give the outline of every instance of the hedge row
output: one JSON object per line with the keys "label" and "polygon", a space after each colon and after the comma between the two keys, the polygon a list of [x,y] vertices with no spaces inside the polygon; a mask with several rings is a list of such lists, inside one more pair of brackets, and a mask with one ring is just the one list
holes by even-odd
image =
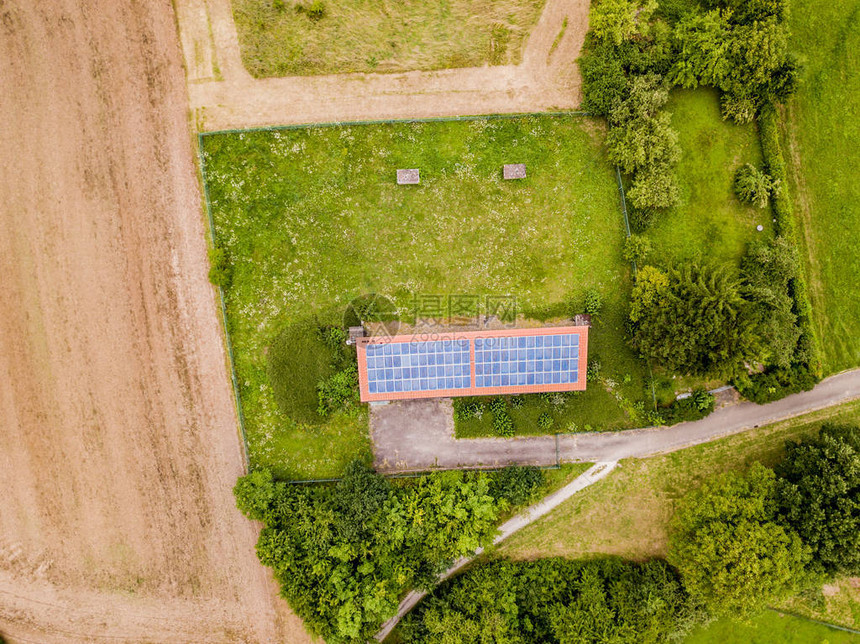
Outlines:
{"label": "hedge row", "polygon": [[[797,348],[798,364],[786,369],[773,369],[749,378],[750,382],[739,388],[744,396],[761,403],[777,400],[797,391],[810,389],[821,378],[822,370],[817,338],[812,318],[812,309],[802,268],[791,281],[789,288],[794,304],[794,310],[801,333]],[[777,110],[773,104],[767,104],[760,111],[758,120],[763,158],[769,174],[783,187],[772,198],[771,203],[775,221],[775,232],[791,242],[795,247],[799,247],[790,193],[786,165],[780,142],[779,124]],[[804,372],[801,379],[786,371],[799,369]]]}

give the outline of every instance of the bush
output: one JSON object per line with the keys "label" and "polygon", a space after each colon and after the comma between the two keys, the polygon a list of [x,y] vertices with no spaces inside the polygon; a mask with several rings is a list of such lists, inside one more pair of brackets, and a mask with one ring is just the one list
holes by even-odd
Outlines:
{"label": "bush", "polygon": [[357,366],[352,364],[344,369],[335,373],[328,378],[319,382],[317,386],[318,398],[318,408],[317,412],[320,416],[325,417],[340,411],[348,411],[359,402],[359,387]]}
{"label": "bush", "polygon": [[499,500],[504,499],[513,507],[523,506],[535,499],[545,482],[545,477],[543,472],[540,468],[532,466],[510,466],[493,473],[491,490],[494,497]]}
{"label": "bush", "polygon": [[808,365],[798,364],[785,368],[775,367],[766,369],[763,373],[749,375],[743,374],[734,380],[733,384],[743,397],[758,404],[764,404],[778,400],[795,393],[812,389],[819,380],[818,376],[812,371]]}
{"label": "bush", "polygon": [[441,586],[406,616],[401,625],[400,634],[407,644],[539,643],[543,644],[617,642],[677,642],[698,617],[673,570],[660,560],[637,564],[615,559],[576,561],[553,558],[534,561],[499,561],[475,566]]}
{"label": "bush", "polygon": [[600,0],[591,4],[589,19],[590,31],[599,39],[617,45],[636,36],[638,23],[647,23],[656,6],[656,2],[647,2],[645,7],[641,7],[638,0]]}
{"label": "bush", "polygon": [[693,391],[690,396],[680,399],[676,399],[669,407],[659,410],[664,424],[671,425],[682,422],[686,422],[698,420],[707,416],[713,412],[715,404],[715,397],[705,390],[700,388]]}
{"label": "bush", "polygon": [[590,40],[586,51],[579,60],[583,87],[583,97],[582,109],[594,115],[607,117],[616,106],[624,99],[627,89],[627,80],[621,57],[615,48],[610,45],[594,43]]}
{"label": "bush", "polygon": [[537,423],[539,428],[545,432],[547,432],[552,429],[554,425],[554,421],[552,417],[549,413],[544,412],[539,415]]}
{"label": "bush", "polygon": [[735,174],[734,181],[734,192],[742,202],[757,206],[759,208],[765,208],[768,204],[770,195],[779,188],[779,180],[774,180],[768,175],[751,164],[747,163],[739,167]]}
{"label": "bush", "polygon": [[324,2],[321,0],[313,0],[309,3],[299,2],[294,6],[297,13],[301,13],[307,16],[311,20],[316,22],[322,19],[326,14],[326,8]]}
{"label": "bush", "polygon": [[210,247],[208,251],[210,266],[208,276],[210,283],[223,289],[227,289],[232,282],[233,271],[233,267],[224,249],[219,247]]}
{"label": "bush", "polygon": [[596,288],[591,287],[586,291],[584,301],[584,309],[585,313],[593,317],[598,317],[603,305],[600,293]]}
{"label": "bush", "polygon": [[626,239],[622,253],[623,259],[628,262],[642,263],[651,250],[651,244],[649,239],[638,234],[632,234]]}
{"label": "bush", "polygon": [[778,522],[775,489],[775,476],[771,470],[757,464],[745,475],[729,474],[707,483],[699,490],[687,495],[680,503],[675,519],[675,528],[670,540],[669,561],[679,569],[685,587],[692,597],[718,616],[739,616],[750,615],[772,603],[786,598],[795,592],[804,580],[806,564],[810,557],[810,551],[793,530],[785,528]]}
{"label": "bush", "polygon": [[586,376],[587,380],[596,380],[599,376],[602,368],[602,364],[598,357],[593,357],[588,363]]}
{"label": "bush", "polygon": [[631,207],[629,210],[629,219],[631,228],[634,233],[644,233],[657,217],[659,210],[652,208],[639,208]]}
{"label": "bush", "polygon": [[798,442],[788,442],[785,460],[776,467],[778,504],[783,522],[796,531],[807,545],[812,546],[814,567],[827,574],[839,573],[853,575],[860,573],[860,428],[848,425],[828,425],[823,426],[819,436]]}
{"label": "bush", "polygon": [[252,474],[237,483],[237,501],[242,500],[240,507],[250,518],[264,516],[265,524],[257,544],[257,555],[263,564],[272,568],[283,595],[313,633],[332,643],[366,643],[385,620],[395,614],[401,596],[412,587],[428,587],[450,562],[473,553],[478,547],[489,545],[501,507],[491,494],[491,478],[485,473],[446,472],[433,474],[395,486],[358,461],[348,466],[343,479],[333,486],[299,486],[276,482],[271,492],[270,475]]}

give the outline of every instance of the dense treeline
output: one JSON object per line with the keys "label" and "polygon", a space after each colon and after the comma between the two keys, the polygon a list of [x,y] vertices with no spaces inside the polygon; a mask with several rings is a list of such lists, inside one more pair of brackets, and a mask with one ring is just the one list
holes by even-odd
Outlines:
{"label": "dense treeline", "polygon": [[860,570],[860,427],[824,425],[819,436],[788,444],[786,458],[773,470],[757,465],[745,474],[728,474],[708,483],[682,500],[676,516],[669,560],[680,571],[685,587],[694,600],[706,606],[715,615],[748,615],[803,588],[821,583],[834,573],[857,574]]}
{"label": "dense treeline", "polygon": [[478,566],[442,586],[405,618],[399,631],[404,641],[411,644],[468,644],[483,642],[499,644],[551,643],[659,643],[678,638],[698,616],[674,571],[663,562],[655,561],[639,564],[616,559],[575,561],[553,558],[529,562],[501,561]]}
{"label": "dense treeline", "polygon": [[510,644],[665,642],[681,640],[691,626],[719,616],[746,617],[798,592],[819,586],[835,573],[860,574],[860,427],[825,425],[818,436],[787,444],[786,458],[772,470],[757,463],[746,474],[730,473],[707,482],[678,502],[670,544],[669,563],[657,560],[640,564],[615,559],[575,561],[554,558],[528,562],[497,561],[478,565],[440,587],[401,622],[400,635],[407,644],[464,644],[474,642]]}
{"label": "dense treeline", "polygon": [[364,642],[377,630],[380,624],[395,613],[401,594],[414,587],[427,588],[435,582],[437,575],[456,559],[469,554],[492,539],[499,514],[530,499],[543,483],[542,471],[532,468],[510,468],[495,474],[455,472],[438,473],[394,484],[359,462],[353,462],[337,484],[329,486],[297,486],[275,481],[269,470],[258,470],[238,480],[234,491],[239,509],[249,518],[265,523],[256,548],[261,563],[271,567],[286,599],[311,630],[331,642]]}

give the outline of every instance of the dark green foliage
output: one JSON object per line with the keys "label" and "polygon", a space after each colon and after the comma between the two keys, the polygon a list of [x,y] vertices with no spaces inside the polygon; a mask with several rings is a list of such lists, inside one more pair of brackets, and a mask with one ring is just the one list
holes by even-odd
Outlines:
{"label": "dark green foliage", "polygon": [[233,268],[225,250],[219,247],[210,247],[208,253],[209,253],[210,269],[208,275],[210,282],[214,285],[225,289],[229,287],[232,279]]}
{"label": "dark green foliage", "polygon": [[492,399],[488,405],[493,417],[493,428],[496,435],[503,437],[509,437],[514,435],[515,429],[513,420],[511,416],[508,412],[505,400],[500,397]]}
{"label": "dark green foliage", "polygon": [[769,175],[748,163],[738,168],[735,174],[734,183],[734,192],[742,202],[754,205],[760,208],[764,208],[769,204],[770,195],[780,188],[778,181],[774,181]]}
{"label": "dark green foliage", "polygon": [[799,274],[796,252],[792,244],[785,237],[779,237],[768,243],[760,243],[752,246],[742,261],[742,268],[747,284],[747,292],[755,304],[755,315],[762,340],[763,351],[762,358],[766,364],[785,369],[796,363],[803,363],[803,357],[797,355],[798,341],[801,335],[790,294],[790,284]]}
{"label": "dark green foliage", "polygon": [[778,503],[782,520],[800,535],[804,542],[812,548],[815,566],[825,572],[855,575],[860,573],[860,428],[853,426],[824,425],[818,437],[788,443],[786,459],[776,467]]}
{"label": "dark green foliage", "polygon": [[772,471],[757,464],[746,475],[732,474],[720,477],[685,497],[680,504],[675,519],[675,530],[671,536],[669,561],[678,569],[688,592],[714,614],[736,616],[752,614],[768,605],[793,593],[804,581],[806,564],[810,557],[809,549],[795,532],[781,524],[777,513],[776,480]]}
{"label": "dark green foliage", "polygon": [[487,544],[493,534],[501,503],[491,495],[491,477],[484,473],[443,472],[396,486],[359,463],[352,463],[336,486],[296,486],[272,481],[271,475],[258,471],[238,481],[236,488],[237,504],[248,517],[265,521],[256,549],[262,564],[272,567],[286,599],[310,629],[330,642],[365,642],[396,609],[401,595],[412,586],[426,587],[453,560]]}
{"label": "dark green foliage", "polygon": [[342,342],[343,330],[323,325],[316,318],[309,318],[288,326],[275,339],[268,349],[268,378],[276,401],[284,413],[296,423],[315,424],[322,422],[324,415],[341,407],[345,403],[353,401],[358,394],[354,353]]}
{"label": "dark green foliage", "polygon": [[538,417],[538,424],[539,428],[545,432],[550,431],[554,425],[554,421],[552,417],[549,413],[545,412]]}
{"label": "dark green foliage", "polygon": [[513,507],[519,507],[533,501],[544,485],[545,477],[542,469],[532,466],[509,466],[492,474],[492,494],[497,499],[506,501]]}
{"label": "dark green foliage", "polygon": [[262,521],[271,507],[276,495],[276,486],[271,471],[267,469],[253,471],[246,476],[239,479],[235,485],[233,491],[238,508],[244,515],[253,520]]}
{"label": "dark green foliage", "polygon": [[318,398],[318,408],[317,412],[322,418],[339,411],[347,411],[356,407],[359,401],[359,387],[357,365],[351,364],[342,370],[319,382],[317,386]]}
{"label": "dark green foliage", "polygon": [[594,115],[607,117],[614,108],[624,100],[627,89],[627,80],[622,59],[615,47],[602,43],[593,43],[579,60],[582,77],[584,99],[582,103],[582,109]]}
{"label": "dark green foliage", "polygon": [[668,75],[670,81],[683,87],[694,88],[701,84],[718,88],[724,93],[724,115],[739,122],[750,122],[762,107],[770,102],[786,100],[796,88],[798,72],[798,62],[788,54],[788,32],[784,23],[785,5],[779,2],[737,0],[729,3],[738,7],[690,13],[683,17],[674,28],[673,37],[678,55]]}
{"label": "dark green foliage", "polygon": [[707,416],[714,411],[715,400],[714,396],[701,388],[693,391],[689,397],[675,400],[669,407],[660,409],[660,414],[665,425],[672,425],[678,423],[698,420]]}
{"label": "dark green foliage", "polygon": [[585,292],[584,304],[583,308],[586,314],[595,317],[599,315],[603,305],[601,294],[596,288],[591,287]]}
{"label": "dark green foliage", "polygon": [[599,378],[602,368],[602,364],[599,357],[595,356],[588,361],[587,368],[587,374],[586,372],[587,381],[595,380]]}
{"label": "dark green foliage", "polygon": [[631,208],[629,210],[629,219],[631,228],[634,233],[641,233],[645,232],[658,215],[658,210],[653,208]]}
{"label": "dark green foliage", "polygon": [[679,638],[696,617],[675,573],[665,563],[658,561],[637,564],[616,560],[572,561],[554,558],[528,562],[500,561],[476,567],[442,586],[405,618],[399,632],[407,644],[471,644],[479,642],[552,644],[573,643],[581,644],[613,642],[620,644],[659,643]]}
{"label": "dark green foliage", "polygon": [[755,360],[760,351],[760,341],[755,320],[750,314],[754,306],[745,296],[740,278],[728,270],[692,264],[663,273],[655,269],[639,272],[643,279],[637,281],[632,294],[630,319],[633,326],[632,346],[644,356],[675,373],[706,375],[731,375],[743,371],[745,362]]}
{"label": "dark green foliage", "polygon": [[801,363],[787,368],[772,367],[759,374],[750,375],[742,374],[732,382],[743,397],[758,404],[763,404],[781,399],[791,394],[811,390],[820,379],[816,374],[812,373],[809,367]]}

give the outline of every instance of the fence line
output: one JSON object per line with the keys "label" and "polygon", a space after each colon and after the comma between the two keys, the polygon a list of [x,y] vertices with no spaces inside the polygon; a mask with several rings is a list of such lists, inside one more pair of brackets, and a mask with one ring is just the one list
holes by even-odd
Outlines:
{"label": "fence line", "polygon": [[809,617],[805,615],[791,611],[772,607],[768,607],[768,610],[780,614],[819,624],[829,628],[860,635],[860,630],[856,630],[849,627],[843,626]]}
{"label": "fence line", "polygon": [[[242,441],[246,473],[250,466],[250,459],[245,422],[235,365],[235,361],[229,329],[225,299],[223,287],[219,284],[217,286],[219,297],[224,336],[230,368],[231,378],[240,431]],[[215,228],[210,199],[208,184],[206,178],[206,162],[202,134],[198,132],[198,152],[201,176],[208,223],[210,242],[213,249],[217,248]]]}

